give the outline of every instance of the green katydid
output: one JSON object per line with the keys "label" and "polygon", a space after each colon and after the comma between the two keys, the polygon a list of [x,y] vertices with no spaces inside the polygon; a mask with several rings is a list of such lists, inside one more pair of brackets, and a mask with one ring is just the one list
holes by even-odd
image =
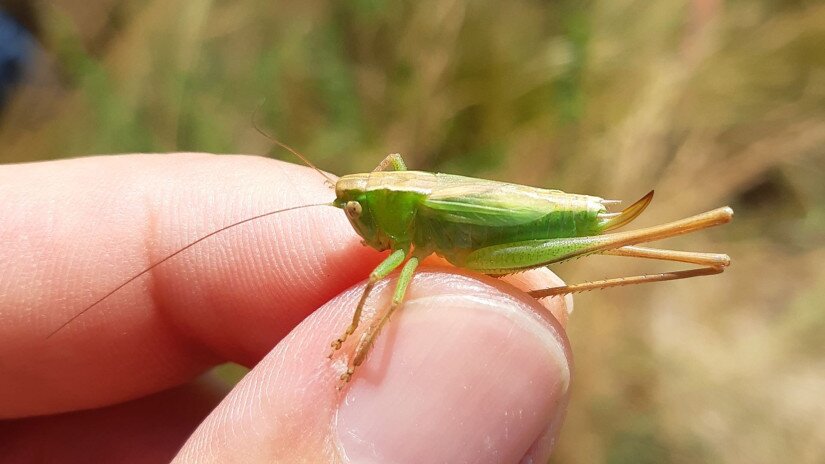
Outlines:
{"label": "green katydid", "polygon": [[605,280],[528,292],[537,298],[630,284],[671,280],[720,273],[731,261],[725,254],[687,252],[639,247],[637,244],[683,234],[726,223],[732,219],[733,211],[725,207],[681,220],[636,231],[602,234],[632,222],[652,201],[653,191],[619,213],[608,213],[606,205],[614,202],[597,197],[452,175],[408,170],[399,154],[390,154],[372,173],[345,175],[335,183],[336,198],[333,205],[344,210],[351,224],[367,245],[379,250],[391,250],[390,255],[372,272],[349,325],[339,338],[332,342],[332,355],[358,327],[364,306],[374,285],[403,264],[390,305],[363,333],[341,379],[348,382],[356,367],[362,364],[380,331],[404,300],[405,293],[421,260],[434,253],[456,266],[485,274],[498,276],[515,273],[590,254],[608,254],[684,262],[699,265],[699,269]]}
{"label": "green katydid", "polygon": [[151,265],[81,311],[51,333],[49,337],[129,283],[199,242],[228,229],[266,216],[310,206],[331,206],[342,209],[365,245],[390,254],[371,273],[349,325],[331,344],[330,358],[358,328],[364,307],[375,284],[401,267],[390,305],[363,332],[341,378],[345,382],[349,381],[356,368],[362,364],[381,330],[401,304],[419,263],[430,254],[439,255],[455,266],[489,275],[499,276],[528,270],[591,254],[607,254],[690,263],[700,267],[687,270],[596,281],[527,292],[537,298],[638,283],[664,281],[720,273],[731,261],[726,254],[688,252],[642,247],[638,244],[688,233],[729,222],[734,214],[730,207],[724,207],[670,223],[628,232],[610,232],[637,218],[652,200],[653,191],[620,212],[609,212],[607,206],[617,202],[596,197],[453,175],[408,170],[399,154],[388,155],[373,172],[347,175],[334,181],[291,147],[275,141],[315,169],[334,186],[336,199],[330,203],[300,206],[269,212],[234,223],[203,236]]}

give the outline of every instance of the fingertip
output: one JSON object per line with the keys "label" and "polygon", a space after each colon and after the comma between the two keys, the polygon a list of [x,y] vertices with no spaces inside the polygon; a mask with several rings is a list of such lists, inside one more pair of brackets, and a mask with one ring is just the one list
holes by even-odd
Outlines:
{"label": "fingertip", "polygon": [[556,433],[565,407],[570,378],[569,349],[562,329],[538,304],[492,279],[477,280],[462,274],[425,272],[417,275],[405,305],[379,339],[367,361],[357,372],[337,413],[335,431],[341,452],[352,462],[518,462],[546,433]]}
{"label": "fingertip", "polygon": [[379,336],[373,350],[341,392],[338,366],[347,360],[361,332],[385,308],[393,290],[394,278],[379,282],[369,300],[361,326],[332,360],[327,359],[330,343],[350,322],[353,310],[364,288],[361,284],[335,298],[304,321],[247,376],[192,437],[180,455],[181,462],[205,455],[216,461],[241,454],[248,461],[375,462],[513,462],[546,449],[547,437],[557,434],[566,405],[570,378],[570,349],[562,327],[541,305],[507,284],[494,279],[426,269],[415,275],[406,301]]}
{"label": "fingertip", "polygon": [[[566,285],[562,279],[546,267],[531,270],[521,273],[504,276],[501,279],[507,282],[525,292],[562,286]],[[570,315],[573,311],[574,303],[572,294],[563,294],[537,300],[543,306],[550,311],[563,327],[566,327]]]}

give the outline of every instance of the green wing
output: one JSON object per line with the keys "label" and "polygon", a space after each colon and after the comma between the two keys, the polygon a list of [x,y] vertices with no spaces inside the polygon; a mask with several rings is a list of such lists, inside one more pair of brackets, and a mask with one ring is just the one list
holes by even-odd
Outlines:
{"label": "green wing", "polygon": [[550,213],[572,205],[573,201],[572,196],[559,191],[534,188],[519,185],[453,176],[443,176],[444,180],[421,204],[419,213],[448,222],[489,226],[515,226],[536,221]]}

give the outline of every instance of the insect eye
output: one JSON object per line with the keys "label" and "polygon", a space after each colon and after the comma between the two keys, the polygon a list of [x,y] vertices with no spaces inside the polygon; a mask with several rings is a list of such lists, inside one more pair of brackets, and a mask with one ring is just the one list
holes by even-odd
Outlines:
{"label": "insect eye", "polygon": [[355,201],[348,201],[345,206],[345,210],[348,215],[355,217],[359,216],[362,212],[362,207],[359,202]]}

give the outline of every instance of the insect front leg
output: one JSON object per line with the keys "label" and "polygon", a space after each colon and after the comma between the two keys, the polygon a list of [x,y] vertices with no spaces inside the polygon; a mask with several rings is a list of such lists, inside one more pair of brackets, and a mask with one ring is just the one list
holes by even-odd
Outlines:
{"label": "insect front leg", "polygon": [[351,334],[357,329],[363,308],[370,293],[374,286],[377,282],[391,273],[403,262],[407,252],[402,249],[398,249],[391,254],[372,271],[363,293],[355,310],[351,324],[347,327],[343,334],[331,343],[332,350],[328,357],[331,358]]}
{"label": "insect front leg", "polygon": [[373,171],[406,171],[407,167],[400,154],[394,153],[396,154],[391,154],[382,160],[379,164]]}
{"label": "insect front leg", "polygon": [[418,257],[414,256],[407,261],[401,271],[396,286],[391,303],[389,307],[377,322],[373,322],[365,332],[359,341],[352,360],[348,366],[347,372],[341,375],[341,379],[346,383],[350,380],[355,368],[362,364],[382,329],[396,310],[402,303],[404,299],[406,291],[412,279],[419,262]]}

